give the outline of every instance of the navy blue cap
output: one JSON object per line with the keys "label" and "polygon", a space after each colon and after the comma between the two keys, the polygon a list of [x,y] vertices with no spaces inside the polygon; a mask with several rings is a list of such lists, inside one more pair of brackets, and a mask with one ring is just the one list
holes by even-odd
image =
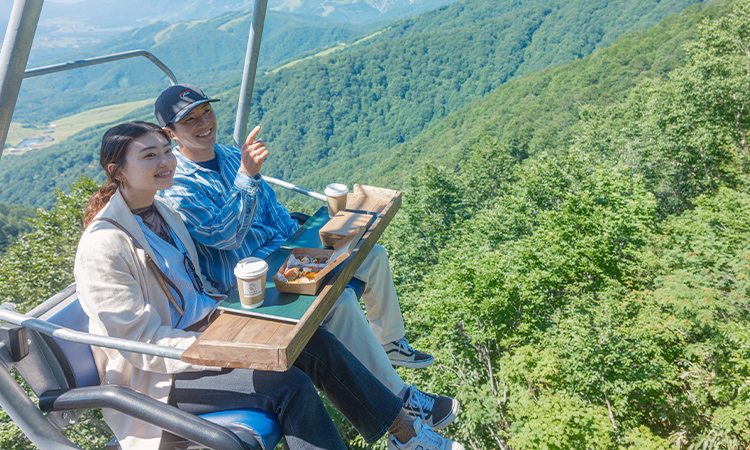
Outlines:
{"label": "navy blue cap", "polygon": [[178,122],[189,113],[192,109],[201,104],[209,102],[216,102],[221,100],[208,98],[201,89],[194,85],[190,84],[178,84],[170,87],[162,92],[157,99],[154,106],[154,115],[161,126],[165,126],[170,123]]}

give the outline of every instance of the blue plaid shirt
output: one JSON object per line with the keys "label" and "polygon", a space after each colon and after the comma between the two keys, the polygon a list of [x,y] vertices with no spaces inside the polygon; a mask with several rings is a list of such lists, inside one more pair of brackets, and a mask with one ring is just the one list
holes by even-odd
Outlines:
{"label": "blue plaid shirt", "polygon": [[202,167],[180,154],[178,148],[174,148],[178,163],[174,178],[174,186],[159,193],[181,216],[196,245],[202,272],[218,291],[225,294],[236,286],[236,279],[233,270],[239,260],[249,256],[264,258],[275,250],[299,228],[297,222],[291,218],[287,209],[278,202],[274,190],[259,176],[251,177],[240,171],[240,149],[216,144],[214,149],[219,162],[219,173]]}

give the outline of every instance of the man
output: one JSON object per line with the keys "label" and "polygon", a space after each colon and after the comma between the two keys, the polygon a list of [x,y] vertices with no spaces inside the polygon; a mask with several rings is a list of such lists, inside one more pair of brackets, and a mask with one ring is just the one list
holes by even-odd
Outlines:
{"label": "man", "polygon": [[[264,258],[274,251],[298,229],[297,223],[277,200],[274,192],[259,174],[268,151],[262,140],[256,140],[260,126],[252,131],[240,149],[216,144],[217,120],[210,103],[219,100],[208,98],[196,85],[174,85],[162,92],[155,104],[155,117],[168,135],[176,142],[175,152],[178,162],[173,187],[160,193],[181,215],[196,244],[203,273],[220,292],[227,293],[237,285],[233,270],[239,260],[249,256]],[[413,349],[404,337],[405,329],[385,250],[376,245],[354,276],[367,285],[362,298],[368,311],[366,321],[353,290],[345,289],[321,325],[332,333],[384,384],[406,402],[404,407],[411,415],[422,417],[428,425],[436,429],[444,428],[455,419],[460,406],[455,399],[426,393],[404,383],[393,368],[391,364],[415,368],[427,367],[434,362],[433,357]]]}

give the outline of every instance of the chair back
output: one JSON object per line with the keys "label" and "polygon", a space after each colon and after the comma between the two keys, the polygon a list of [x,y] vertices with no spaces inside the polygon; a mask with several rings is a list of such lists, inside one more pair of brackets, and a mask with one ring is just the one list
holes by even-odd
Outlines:
{"label": "chair back", "polygon": [[[100,377],[97,370],[91,347],[87,344],[75,343],[40,333],[41,338],[45,341],[60,365],[63,374],[70,388],[94,386],[100,385]],[[76,298],[46,320],[51,323],[81,332],[88,332],[89,326],[89,319],[80,305],[80,301]]]}

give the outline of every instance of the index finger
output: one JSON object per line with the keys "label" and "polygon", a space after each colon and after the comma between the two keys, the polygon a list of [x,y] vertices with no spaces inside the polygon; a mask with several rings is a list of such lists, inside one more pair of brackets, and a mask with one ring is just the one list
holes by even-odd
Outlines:
{"label": "index finger", "polygon": [[259,124],[250,132],[246,139],[245,143],[252,143],[259,132],[261,128]]}

